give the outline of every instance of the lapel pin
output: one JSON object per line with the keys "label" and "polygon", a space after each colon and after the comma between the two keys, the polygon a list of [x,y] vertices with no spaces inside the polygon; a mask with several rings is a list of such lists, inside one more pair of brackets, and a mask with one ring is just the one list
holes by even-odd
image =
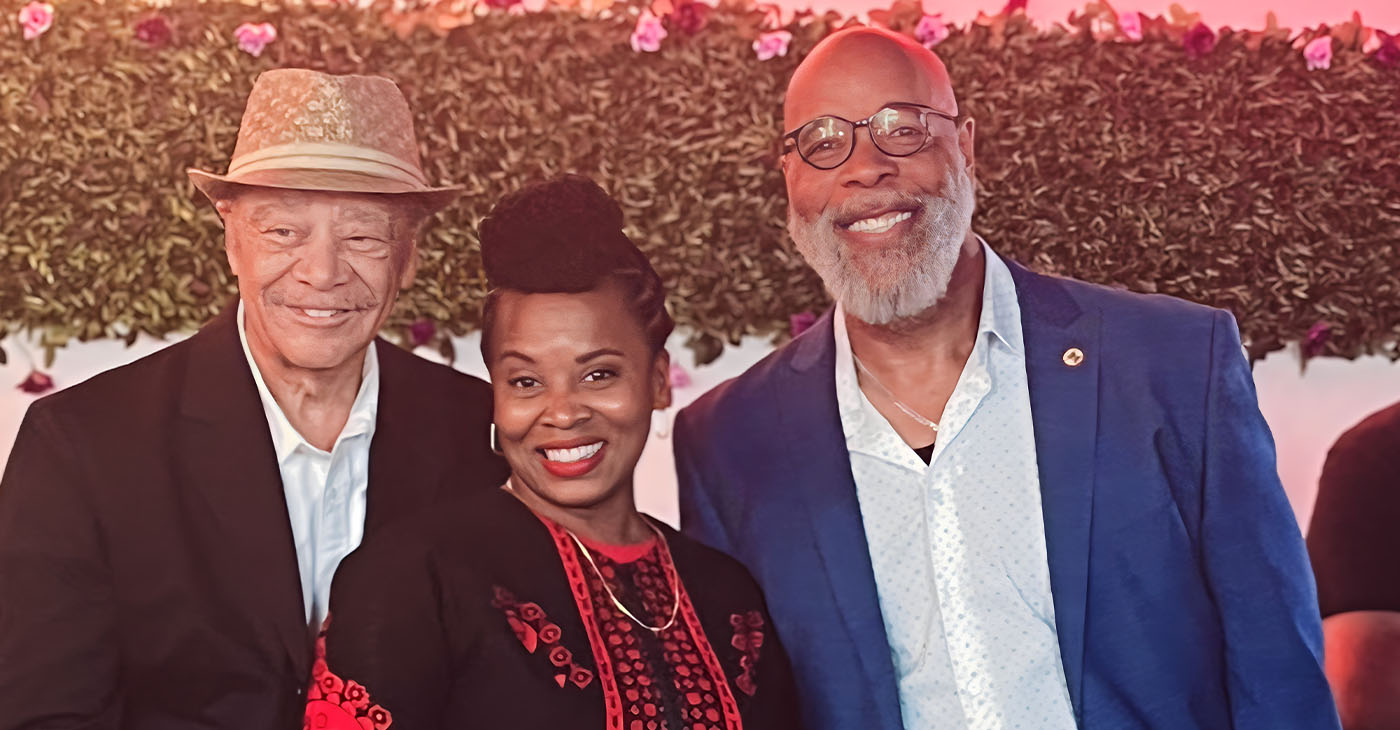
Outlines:
{"label": "lapel pin", "polygon": [[1070,367],[1077,367],[1084,361],[1085,356],[1082,350],[1076,347],[1068,348],[1061,357],[1064,364]]}

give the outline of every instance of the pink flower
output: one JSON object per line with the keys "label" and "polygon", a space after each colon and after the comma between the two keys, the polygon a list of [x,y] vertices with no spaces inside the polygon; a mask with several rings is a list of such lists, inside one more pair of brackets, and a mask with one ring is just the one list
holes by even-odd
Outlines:
{"label": "pink flower", "polygon": [[245,23],[235,28],[234,35],[240,49],[256,57],[260,55],[266,46],[277,39],[277,29],[270,23],[253,24]]}
{"label": "pink flower", "polygon": [[691,379],[687,371],[678,363],[672,363],[669,372],[669,378],[671,387],[676,388],[682,388],[689,387],[692,383]]}
{"label": "pink flower", "polygon": [[1308,70],[1329,69],[1333,57],[1332,40],[1330,36],[1321,36],[1309,42],[1304,48],[1303,53]]}
{"label": "pink flower", "polygon": [[23,392],[36,395],[44,393],[54,388],[54,381],[50,376],[37,370],[32,370],[26,378],[16,387]]}
{"label": "pink flower", "polygon": [[1301,344],[1301,350],[1304,357],[1309,358],[1316,357],[1322,353],[1331,335],[1331,325],[1324,321],[1318,321],[1309,328]]}
{"label": "pink flower", "polygon": [[1126,38],[1131,41],[1137,42],[1143,40],[1143,32],[1141,18],[1141,14],[1136,11],[1127,11],[1125,12],[1119,12],[1117,16],[1117,22],[1120,33]]}
{"label": "pink flower", "polygon": [[1212,51],[1216,42],[1215,32],[1202,22],[1197,22],[1185,35],[1182,42],[1187,55],[1194,59],[1203,57]]}
{"label": "pink flower", "polygon": [[1009,15],[1018,10],[1022,11],[1026,11],[1028,3],[1027,0],[1009,0],[1003,9],[1001,14]]}
{"label": "pink flower", "polygon": [[689,35],[693,35],[706,26],[710,7],[700,2],[688,1],[677,5],[670,15],[671,22],[676,29]]}
{"label": "pink flower", "polygon": [[1397,44],[1397,36],[1388,34],[1382,31],[1377,31],[1380,41],[1379,47],[1375,50],[1373,57],[1381,66],[1389,68],[1400,65],[1400,44]]}
{"label": "pink flower", "polygon": [[787,30],[776,30],[761,34],[758,39],[754,41],[753,48],[759,60],[764,61],[779,56],[785,56],[793,35]]}
{"label": "pink flower", "polygon": [[432,320],[426,319],[419,319],[412,323],[409,328],[409,337],[412,347],[418,347],[426,344],[431,341],[437,332],[435,324]]}
{"label": "pink flower", "polygon": [[644,10],[638,20],[630,39],[631,48],[637,52],[655,52],[659,50],[661,41],[667,36],[667,32],[663,26],[660,19],[648,10]]}
{"label": "pink flower", "polygon": [[939,14],[925,15],[921,18],[914,31],[915,39],[927,48],[932,48],[947,38],[949,34],[948,27]]}
{"label": "pink flower", "polygon": [[530,13],[538,13],[543,11],[547,5],[547,0],[523,0],[519,3],[511,7],[509,11],[515,14]]}
{"label": "pink flower", "polygon": [[19,11],[18,20],[23,29],[23,39],[32,40],[51,28],[54,17],[54,7],[48,3],[35,1],[26,5]]}
{"label": "pink flower", "polygon": [[153,48],[163,47],[171,40],[172,31],[168,23],[163,16],[154,15],[138,23],[135,28],[135,37],[140,41]]}
{"label": "pink flower", "polygon": [[802,312],[790,315],[790,333],[791,337],[796,337],[814,325],[817,319],[816,315],[809,311]]}

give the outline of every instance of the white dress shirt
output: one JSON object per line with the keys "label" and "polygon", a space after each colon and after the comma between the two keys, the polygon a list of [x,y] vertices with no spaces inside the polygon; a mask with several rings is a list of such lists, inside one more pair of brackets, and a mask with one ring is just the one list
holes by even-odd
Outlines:
{"label": "white dress shirt", "polygon": [[1010,270],[983,241],[986,264],[982,307],[976,342],[943,413],[931,462],[927,464],[906,444],[860,389],[842,309],[835,311],[836,394],[897,679],[904,726],[910,730],[965,728],[969,730],[1012,728],[1054,730],[1075,728],[1058,646],[1046,547],[1019,306]]}
{"label": "white dress shirt", "polygon": [[340,561],[359,546],[364,532],[370,447],[375,429],[379,388],[379,369],[375,345],[368,346],[362,369],[362,380],[348,419],[329,453],[313,446],[294,428],[270,392],[249,349],[244,324],[244,309],[240,300],[237,318],[240,339],[259,393],[275,449],[296,551],[306,620],[310,633],[317,633],[326,616],[332,580]]}

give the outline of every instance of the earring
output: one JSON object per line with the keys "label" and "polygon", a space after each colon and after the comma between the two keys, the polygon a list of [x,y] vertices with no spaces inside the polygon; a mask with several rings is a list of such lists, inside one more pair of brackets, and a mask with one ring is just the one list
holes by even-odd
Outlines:
{"label": "earring", "polygon": [[492,451],[501,456],[503,452],[499,445],[496,423],[492,422],[489,428],[489,446]]}
{"label": "earring", "polygon": [[[667,439],[670,437],[672,428],[672,420],[669,410],[658,410],[653,412],[653,434],[660,439]],[[656,416],[661,415],[661,428],[656,428]]]}

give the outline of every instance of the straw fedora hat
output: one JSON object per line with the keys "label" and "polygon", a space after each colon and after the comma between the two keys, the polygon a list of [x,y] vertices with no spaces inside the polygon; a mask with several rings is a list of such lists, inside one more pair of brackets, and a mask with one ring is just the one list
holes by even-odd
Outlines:
{"label": "straw fedora hat", "polygon": [[214,202],[227,195],[229,186],[246,185],[288,189],[409,195],[435,211],[456,197],[462,186],[430,186],[422,169],[409,105],[394,81],[381,77],[327,74],[305,69],[281,69],[265,71],[257,77],[248,99],[227,174],[221,175],[194,168],[186,170],[191,182]]}

